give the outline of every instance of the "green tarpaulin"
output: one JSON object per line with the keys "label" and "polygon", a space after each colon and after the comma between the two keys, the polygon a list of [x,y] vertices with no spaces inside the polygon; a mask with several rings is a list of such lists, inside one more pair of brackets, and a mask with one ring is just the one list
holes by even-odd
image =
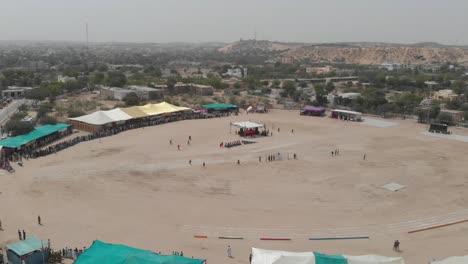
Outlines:
{"label": "green tarpaulin", "polygon": [[205,260],[188,258],[174,255],[159,255],[151,251],[130,247],[125,245],[111,244],[96,240],[89,249],[88,249],[78,257],[74,264],[201,264],[205,262]]}
{"label": "green tarpaulin", "polygon": [[237,109],[238,107],[237,105],[231,104],[210,104],[206,105],[203,105],[204,108],[214,110],[218,110],[233,109]]}
{"label": "green tarpaulin", "polygon": [[47,125],[38,127],[34,129],[34,130],[27,134],[1,140],[0,141],[0,146],[8,148],[17,148],[22,146],[30,142],[49,135],[67,128],[71,125],[61,123],[54,125]]}
{"label": "green tarpaulin", "polygon": [[342,255],[332,255],[322,254],[315,252],[314,251],[315,259],[315,263],[318,264],[348,264],[348,262],[346,258]]}

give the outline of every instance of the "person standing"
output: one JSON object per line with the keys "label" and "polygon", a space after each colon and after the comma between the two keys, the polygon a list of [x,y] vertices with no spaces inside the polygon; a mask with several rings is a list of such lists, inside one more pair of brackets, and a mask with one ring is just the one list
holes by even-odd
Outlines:
{"label": "person standing", "polygon": [[250,254],[249,257],[249,263],[252,263],[252,254]]}
{"label": "person standing", "polygon": [[180,145],[178,145],[178,149],[180,152]]}
{"label": "person standing", "polygon": [[192,161],[190,159],[189,161],[189,165],[192,165]]}
{"label": "person standing", "polygon": [[366,160],[366,154],[364,154],[363,159],[364,160]]}
{"label": "person standing", "polygon": [[240,160],[238,160],[237,163],[237,165],[240,165]]}
{"label": "person standing", "polygon": [[231,245],[228,245],[227,252],[227,256],[230,258],[232,258],[232,250],[230,246]]}
{"label": "person standing", "polygon": [[23,238],[23,240],[26,240],[26,234],[25,230],[22,230]]}
{"label": "person standing", "polygon": [[189,138],[190,142],[192,139],[190,135]]}
{"label": "person standing", "polygon": [[259,156],[259,162],[261,162],[261,156]]}
{"label": "person standing", "polygon": [[42,225],[41,220],[40,214],[39,216],[38,214],[37,221],[38,219],[38,224],[41,225]]}
{"label": "person standing", "polygon": [[18,230],[19,241],[20,240],[22,240],[22,235],[20,230]]}

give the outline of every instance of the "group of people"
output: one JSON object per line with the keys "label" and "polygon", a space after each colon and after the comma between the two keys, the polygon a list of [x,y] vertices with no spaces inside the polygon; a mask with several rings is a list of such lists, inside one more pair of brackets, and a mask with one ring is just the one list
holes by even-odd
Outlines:
{"label": "group of people", "polygon": [[[43,138],[26,147],[24,147],[20,150],[4,157],[1,168],[8,170],[13,170],[9,162],[18,162],[22,164],[22,159],[36,158],[53,154],[82,142],[83,142],[110,136],[115,135],[128,130],[168,123],[177,121],[193,119],[204,119],[225,116],[224,114],[214,115],[210,115],[202,113],[184,113],[179,113],[169,116],[159,117],[161,116],[154,117],[150,119],[132,120],[128,121],[126,124],[103,128],[95,132],[88,135],[80,136],[52,145],[45,147],[43,147],[54,141],[69,135],[73,133],[71,128],[66,130]],[[190,139],[187,143],[190,144]]]}
{"label": "group of people", "polygon": [[240,146],[242,145],[242,142],[239,140],[235,141],[229,142],[221,142],[220,147],[224,147],[229,148]]}
{"label": "group of people", "polygon": [[64,248],[60,251],[63,258],[66,258],[76,260],[82,253],[86,251],[86,247],[84,247],[81,249],[79,249],[75,247],[74,249],[66,247],[67,248]]}
{"label": "group of people", "polygon": [[336,149],[331,151],[331,155],[332,157],[337,156],[340,154],[339,149]]}
{"label": "group of people", "polygon": [[277,160],[281,160],[281,153],[278,152],[277,154],[267,155],[266,157],[266,161],[269,162],[275,161]]}

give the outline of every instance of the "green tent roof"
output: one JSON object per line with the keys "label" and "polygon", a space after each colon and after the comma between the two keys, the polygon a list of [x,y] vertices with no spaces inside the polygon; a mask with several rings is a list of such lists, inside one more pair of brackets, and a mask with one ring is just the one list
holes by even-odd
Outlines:
{"label": "green tent roof", "polygon": [[20,256],[26,255],[37,250],[41,250],[42,247],[47,245],[49,243],[47,242],[43,242],[37,238],[35,237],[31,237],[24,240],[16,243],[10,244],[7,245],[7,248],[11,250]]}
{"label": "green tent roof", "polygon": [[182,256],[170,255],[159,255],[150,251],[131,247],[124,245],[110,244],[97,240],[95,240],[91,247],[81,254],[74,264],[97,264],[95,263],[104,264],[201,264],[205,262],[205,260],[187,258]]}
{"label": "green tent roof", "polygon": [[61,130],[69,127],[71,125],[60,123],[59,124],[53,125],[47,125],[38,127],[34,129],[34,130],[27,134],[1,140],[0,141],[0,146],[6,147],[9,148],[17,148],[37,139],[47,136]]}
{"label": "green tent roof", "polygon": [[238,108],[238,106],[233,104],[207,104],[202,106],[208,109],[211,109],[218,110]]}

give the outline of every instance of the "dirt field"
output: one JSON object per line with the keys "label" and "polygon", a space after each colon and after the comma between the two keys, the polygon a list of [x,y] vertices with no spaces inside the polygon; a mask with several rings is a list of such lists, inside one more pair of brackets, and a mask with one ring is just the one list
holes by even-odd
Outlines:
{"label": "dirt field", "polygon": [[[427,263],[429,259],[468,254],[467,242],[468,222],[438,229],[407,235],[411,229],[468,218],[467,165],[468,143],[430,137],[420,134],[426,127],[409,120],[396,120],[398,126],[379,128],[325,118],[301,116],[296,112],[277,111],[267,114],[256,114],[218,119],[185,121],[128,131],[115,136],[83,143],[50,156],[27,161],[12,174],[0,172],[0,216],[4,230],[0,235],[0,243],[17,241],[17,229],[25,229],[28,233],[52,241],[52,248],[89,246],[95,238],[112,243],[120,243],[167,253],[183,250],[185,255],[208,259],[208,263],[247,263],[251,247],[357,255],[361,254],[402,255],[408,264]],[[247,121],[265,123],[274,136],[249,140],[257,143],[221,150],[219,143],[238,139],[233,130],[230,135],[229,121]],[[336,237],[340,236],[371,236],[370,240],[308,241],[309,237]],[[275,242],[259,241],[260,236],[291,237],[292,241]],[[395,192],[385,190],[381,186],[392,182],[405,185],[405,189]],[[280,152],[283,160],[268,163],[264,162],[266,155]],[[241,236],[246,239],[233,241],[219,240],[216,236]],[[392,252],[394,239],[400,239],[402,253]],[[225,258],[228,243],[233,249],[234,259]],[[331,150],[340,149],[339,157],[331,157]],[[208,235],[209,239],[194,239],[192,235]],[[38,214],[42,217],[43,227],[36,224]],[[190,134],[193,140],[189,147],[186,142]],[[453,130],[459,134],[468,134],[462,130]],[[299,160],[291,159],[295,152]],[[171,137],[174,145],[168,145]],[[206,169],[200,165],[206,161]]]}

